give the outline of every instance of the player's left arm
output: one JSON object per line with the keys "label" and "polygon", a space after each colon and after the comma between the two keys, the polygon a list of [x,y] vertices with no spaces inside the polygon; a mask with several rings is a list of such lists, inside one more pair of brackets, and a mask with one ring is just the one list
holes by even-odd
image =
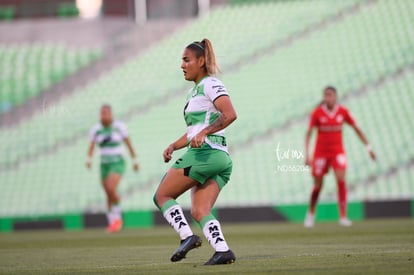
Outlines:
{"label": "player's left arm", "polygon": [[363,132],[358,125],[354,123],[355,124],[351,124],[351,126],[355,131],[357,135],[363,143],[365,146],[372,160],[376,160],[376,155],[368,141],[368,140]]}
{"label": "player's left arm", "polygon": [[131,142],[129,138],[130,137],[126,137],[125,136],[124,141],[129,151],[131,157],[133,161],[133,169],[136,171],[140,170],[139,169],[139,165],[138,163],[136,154]]}
{"label": "player's left arm", "polygon": [[366,148],[372,160],[376,160],[376,155],[363,132],[359,127],[353,117],[347,109],[344,109],[344,112],[345,120],[354,130],[361,141],[362,141]]}
{"label": "player's left arm", "polygon": [[190,143],[191,147],[200,147],[204,142],[206,136],[212,134],[225,128],[229,126],[233,122],[237,119],[237,115],[229,96],[223,95],[214,100],[214,104],[216,108],[220,113],[220,116],[210,125],[205,128],[193,137]]}

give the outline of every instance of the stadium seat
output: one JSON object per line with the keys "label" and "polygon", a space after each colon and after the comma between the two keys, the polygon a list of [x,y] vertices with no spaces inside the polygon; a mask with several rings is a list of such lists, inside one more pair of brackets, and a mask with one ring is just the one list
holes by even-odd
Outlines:
{"label": "stadium seat", "polygon": [[44,44],[19,45],[0,45],[0,69],[2,73],[0,77],[1,88],[0,105],[0,113],[8,112],[11,108],[22,104],[28,99],[37,95],[46,89],[52,84],[61,80],[66,76],[74,72],[97,58],[101,54],[99,50],[91,49],[72,49],[64,45],[48,43]]}
{"label": "stadium seat", "polygon": [[15,15],[15,8],[12,6],[0,6],[0,21],[9,21],[13,20],[13,19]]}

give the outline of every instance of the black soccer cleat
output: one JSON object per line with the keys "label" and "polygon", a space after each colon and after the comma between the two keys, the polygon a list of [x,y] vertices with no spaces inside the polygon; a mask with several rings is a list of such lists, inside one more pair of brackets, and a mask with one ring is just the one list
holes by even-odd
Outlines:
{"label": "black soccer cleat", "polygon": [[200,247],[202,243],[202,241],[200,237],[196,235],[193,235],[181,241],[181,245],[180,246],[174,253],[171,257],[171,262],[176,262],[181,260],[185,258],[186,254],[192,249]]}
{"label": "black soccer cleat", "polygon": [[234,253],[230,250],[229,250],[225,252],[215,252],[214,255],[203,265],[214,265],[227,264],[231,264],[235,262],[236,258]]}

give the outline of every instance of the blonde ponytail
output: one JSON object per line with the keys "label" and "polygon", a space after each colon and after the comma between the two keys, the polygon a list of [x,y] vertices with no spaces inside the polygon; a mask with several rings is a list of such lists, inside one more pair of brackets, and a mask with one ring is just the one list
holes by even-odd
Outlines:
{"label": "blonde ponytail", "polygon": [[214,75],[218,73],[219,72],[219,68],[217,64],[215,54],[213,49],[212,44],[209,39],[205,38],[200,42],[194,42],[189,45],[185,48],[193,50],[196,54],[197,58],[199,58],[203,56],[205,60],[205,68],[208,75]]}
{"label": "blonde ponytail", "polygon": [[204,54],[206,65],[206,70],[209,76],[210,75],[214,75],[218,73],[219,72],[219,68],[217,64],[215,54],[213,49],[212,44],[209,39],[205,38],[201,41],[201,43],[204,47]]}

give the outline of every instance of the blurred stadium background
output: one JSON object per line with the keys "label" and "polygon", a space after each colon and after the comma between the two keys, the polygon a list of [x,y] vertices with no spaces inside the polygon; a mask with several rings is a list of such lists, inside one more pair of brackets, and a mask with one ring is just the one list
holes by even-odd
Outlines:
{"label": "blurred stadium background", "polygon": [[[406,0],[311,0],[246,1],[240,0],[135,0],[72,1],[68,0],[0,0],[0,232],[29,228],[56,228],[77,229],[104,224],[105,198],[99,182],[99,159],[95,157],[93,171],[86,170],[85,163],[89,129],[98,119],[98,109],[104,103],[111,103],[117,117],[128,124],[132,141],[138,153],[141,169],[139,173],[128,170],[120,185],[126,227],[149,227],[162,222],[152,202],[152,196],[160,179],[169,166],[163,163],[161,153],[166,145],[185,131],[182,113],[185,91],[193,85],[184,81],[179,67],[182,48],[190,42],[207,37],[212,40],[222,72],[219,76],[227,86],[240,118],[227,131],[234,167],[231,181],[223,191],[217,204],[217,212],[223,221],[254,221],[277,220],[302,221],[312,183],[301,156],[308,114],[320,100],[322,88],[328,84],[338,87],[341,102],[349,108],[367,135],[379,157],[376,163],[370,162],[363,146],[349,129],[345,129],[345,141],[349,162],[348,175],[350,218],[356,220],[374,217],[414,216],[414,19],[414,1]],[[329,175],[322,195],[318,215],[319,220],[333,220],[337,219],[336,200],[336,183]],[[188,195],[179,200],[185,207],[189,206]]]}

